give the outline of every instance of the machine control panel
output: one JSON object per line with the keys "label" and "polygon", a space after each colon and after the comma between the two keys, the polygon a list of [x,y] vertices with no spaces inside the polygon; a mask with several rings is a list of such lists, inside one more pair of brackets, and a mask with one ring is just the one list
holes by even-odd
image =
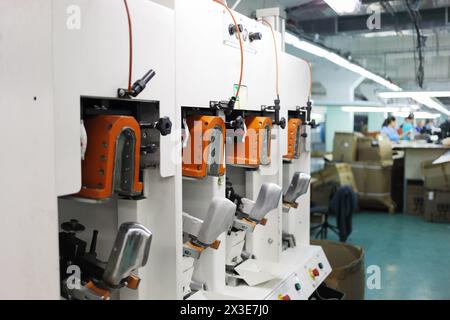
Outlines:
{"label": "machine control panel", "polygon": [[331,267],[322,249],[320,249],[304,264],[301,266],[276,288],[272,292],[268,298],[270,300],[307,300],[316,289],[326,278],[331,272]]}

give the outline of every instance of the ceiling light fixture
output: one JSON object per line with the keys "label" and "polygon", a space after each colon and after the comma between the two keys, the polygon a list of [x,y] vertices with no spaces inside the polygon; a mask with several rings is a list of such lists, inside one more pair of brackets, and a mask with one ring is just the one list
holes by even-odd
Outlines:
{"label": "ceiling light fixture", "polygon": [[[285,32],[285,43],[295,47],[300,50],[304,51],[321,58],[325,59],[350,71],[354,72],[383,86],[395,92],[387,92],[394,95],[396,91],[400,96],[402,93],[402,88],[387,80],[380,76],[375,74],[360,66],[353,63],[333,52],[307,41],[301,39],[291,33]],[[421,95],[416,95],[411,98],[417,102],[426,106],[434,109],[450,117],[450,111],[437,101],[433,100],[431,96]]]}
{"label": "ceiling light fixture", "polygon": [[340,15],[348,13],[353,13],[357,11],[360,7],[361,5],[361,1],[359,0],[324,0],[336,13]]}
{"label": "ceiling light fixture", "polygon": [[356,106],[344,106],[340,109],[345,112],[366,113],[388,113],[401,112],[405,112],[410,113],[411,109],[407,107],[376,107]]}
{"label": "ceiling light fixture", "polygon": [[420,91],[414,92],[403,91],[399,92],[381,92],[377,94],[381,98],[387,99],[406,98],[423,98],[444,97],[450,97],[450,91]]}
{"label": "ceiling light fixture", "polygon": [[[414,118],[417,119],[436,119],[440,117],[442,115],[438,113],[422,112],[414,112]],[[406,118],[411,113],[407,112],[395,112],[392,114],[396,117]]]}
{"label": "ceiling light fixture", "polygon": [[396,91],[401,91],[402,89],[398,86],[380,76],[373,73],[364,68],[353,63],[344,58],[337,54],[326,49],[316,45],[310,42],[302,40],[295,36],[290,33],[286,32],[285,35],[285,42],[301,50],[309,53],[318,57],[323,58],[348,70],[354,72],[383,86],[391,90]]}

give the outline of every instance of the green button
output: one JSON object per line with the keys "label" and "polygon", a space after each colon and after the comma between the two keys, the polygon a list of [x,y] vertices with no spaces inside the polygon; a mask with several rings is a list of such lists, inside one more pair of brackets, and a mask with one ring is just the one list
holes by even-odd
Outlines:
{"label": "green button", "polygon": [[295,289],[298,291],[302,290],[301,289],[301,287],[300,283],[296,283],[295,285]]}
{"label": "green button", "polygon": [[323,269],[323,265],[324,264],[320,263],[318,265],[320,269]]}

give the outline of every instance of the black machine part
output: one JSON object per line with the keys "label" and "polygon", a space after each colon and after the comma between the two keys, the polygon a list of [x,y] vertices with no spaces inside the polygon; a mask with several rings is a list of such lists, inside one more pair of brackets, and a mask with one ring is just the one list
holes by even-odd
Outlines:
{"label": "black machine part", "polygon": [[275,100],[274,101],[274,106],[261,106],[261,111],[265,112],[266,111],[274,111],[275,115],[274,119],[273,124],[280,126],[283,129],[287,128],[286,127],[287,122],[285,118],[283,117],[280,118],[280,109],[281,111],[280,101],[281,100],[277,99]]}
{"label": "black machine part", "polygon": [[250,32],[249,34],[249,38],[250,42],[252,42],[256,40],[261,40],[262,38],[262,33],[260,32]]}
{"label": "black machine part", "polygon": [[314,128],[316,127],[316,123],[315,120],[311,120],[312,106],[312,102],[309,100],[308,99],[307,106],[303,107],[297,107],[296,109],[298,116],[303,122],[304,125],[308,125]]}
{"label": "black machine part", "polygon": [[131,90],[120,88],[118,90],[118,97],[120,98],[124,98],[137,97],[146,87],[146,86],[151,79],[156,75],[156,72],[152,69],[150,69],[142,78],[138,80],[132,85]]}
{"label": "black machine part", "polygon": [[235,119],[230,121],[226,123],[229,128],[236,130],[240,129],[244,130],[245,126],[245,121],[243,117],[241,116],[237,116]]}
{"label": "black machine part", "polygon": [[172,123],[169,117],[160,117],[157,122],[153,123],[141,123],[141,128],[145,128],[156,129],[161,133],[162,136],[170,135],[172,127]]}
{"label": "black machine part", "polygon": [[210,109],[214,111],[218,111],[222,110],[226,115],[230,115],[234,109],[237,98],[233,96],[234,97],[231,97],[229,101],[210,101]]}

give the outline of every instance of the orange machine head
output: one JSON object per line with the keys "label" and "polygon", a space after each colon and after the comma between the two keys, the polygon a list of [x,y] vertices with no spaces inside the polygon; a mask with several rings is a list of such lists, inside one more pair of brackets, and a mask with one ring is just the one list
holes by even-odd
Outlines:
{"label": "orange machine head", "polygon": [[236,134],[236,138],[232,147],[227,146],[227,164],[257,168],[260,165],[266,165],[270,164],[271,140],[272,121],[269,117],[253,116],[249,116],[245,118],[245,123],[247,130],[245,134],[245,139],[242,139],[242,135]]}
{"label": "orange machine head", "polygon": [[107,115],[97,115],[84,120],[88,139],[87,148],[85,158],[82,162],[82,188],[77,196],[99,200],[111,197],[114,193],[129,196],[139,195],[142,191],[142,184],[139,180],[140,160],[141,132],[139,124],[134,117],[129,116]]}
{"label": "orange machine head", "polygon": [[213,176],[222,176],[225,172],[224,154],[225,138],[225,124],[222,118],[217,116],[206,116],[198,115],[189,117],[186,122],[189,129],[189,135],[187,144],[183,149],[183,157],[182,172],[184,176],[198,178],[203,178],[208,175]]}
{"label": "orange machine head", "polygon": [[301,130],[302,120],[297,118],[291,118],[288,122],[288,153],[283,157],[286,159],[290,160],[294,159],[298,159],[300,156],[300,150],[301,144],[300,146]]}

